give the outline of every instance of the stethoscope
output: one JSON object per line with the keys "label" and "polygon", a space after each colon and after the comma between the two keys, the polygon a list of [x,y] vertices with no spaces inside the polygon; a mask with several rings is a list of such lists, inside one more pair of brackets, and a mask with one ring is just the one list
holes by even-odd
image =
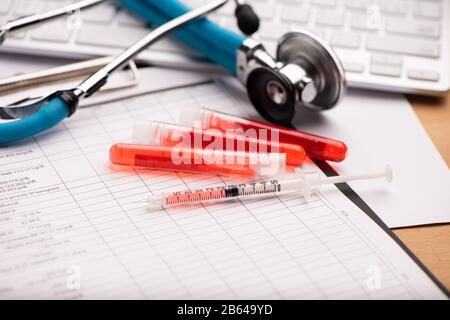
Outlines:
{"label": "stethoscope", "polygon": [[[287,33],[279,40],[275,59],[266,51],[262,44],[250,37],[245,37],[224,29],[206,19],[197,19],[223,6],[229,0],[215,0],[197,9],[191,10],[175,0],[118,0],[126,7],[152,23],[159,26],[132,46],[120,53],[109,63],[90,76],[73,89],[56,92],[30,105],[0,107],[0,119],[14,120],[0,124],[0,144],[21,140],[35,135],[53,127],[76,111],[79,100],[90,96],[103,86],[111,73],[123,67],[144,49],[168,34],[176,30],[175,36],[236,76],[247,88],[248,95],[252,103],[261,115],[269,121],[281,125],[290,125],[298,107],[305,107],[316,110],[325,110],[333,107],[341,100],[346,88],[345,76],[341,63],[331,48],[315,35],[302,31]],[[99,4],[108,0],[84,0],[55,10],[10,21],[0,28],[0,44],[5,37],[9,33]],[[259,27],[259,21],[249,5],[240,0],[235,0],[237,21],[240,28],[245,34],[251,34]]]}

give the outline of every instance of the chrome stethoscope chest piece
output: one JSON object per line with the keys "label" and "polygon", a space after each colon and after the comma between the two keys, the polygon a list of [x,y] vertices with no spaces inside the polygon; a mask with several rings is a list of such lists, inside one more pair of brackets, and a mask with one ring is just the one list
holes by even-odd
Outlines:
{"label": "chrome stethoscope chest piece", "polygon": [[262,45],[255,40],[249,39],[244,41],[237,55],[237,77],[246,85],[249,99],[262,116],[269,121],[281,125],[290,125],[296,113],[297,108],[303,107],[320,111],[332,108],[342,99],[346,89],[345,73],[341,64],[333,50],[319,38],[308,32],[290,32],[283,36],[278,43],[276,60],[270,56]]}
{"label": "chrome stethoscope chest piece", "polygon": [[299,102],[306,107],[316,110],[325,110],[334,107],[342,98],[346,90],[345,72],[340,61],[332,48],[328,46],[325,42],[311,33],[304,31],[286,33],[278,42],[277,51],[277,60],[287,66],[292,65],[300,66],[306,71],[308,78],[314,82],[310,84],[308,90],[303,89]]}
{"label": "chrome stethoscope chest piece", "polygon": [[274,123],[282,125],[289,125],[295,114],[296,98],[296,94],[291,85],[290,81],[277,71],[266,67],[261,67],[253,70],[249,75],[246,83],[248,95],[253,105],[264,118]]}

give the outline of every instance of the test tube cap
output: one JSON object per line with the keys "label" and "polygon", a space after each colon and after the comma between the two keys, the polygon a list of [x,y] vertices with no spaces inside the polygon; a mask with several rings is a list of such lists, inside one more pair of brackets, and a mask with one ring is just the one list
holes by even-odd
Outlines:
{"label": "test tube cap", "polygon": [[250,165],[251,169],[255,171],[259,175],[263,177],[274,177],[282,175],[286,172],[286,153],[270,153],[266,154],[262,153],[251,153],[249,161],[250,161]]}
{"label": "test tube cap", "polygon": [[137,120],[135,122],[133,126],[132,133],[132,139],[133,143],[142,144],[150,144],[154,143],[153,125],[153,121]]}
{"label": "test tube cap", "polygon": [[179,121],[180,125],[188,127],[193,127],[196,121],[202,121],[201,116],[201,108],[185,108],[181,111]]}

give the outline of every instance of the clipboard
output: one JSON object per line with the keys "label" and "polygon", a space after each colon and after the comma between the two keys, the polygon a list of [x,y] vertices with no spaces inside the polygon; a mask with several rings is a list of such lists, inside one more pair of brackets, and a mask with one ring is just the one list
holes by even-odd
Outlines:
{"label": "clipboard", "polygon": [[[377,215],[361,197],[346,183],[340,183],[335,186],[353,203],[360,209],[397,243],[400,247],[423,271],[444,294],[450,299],[450,292],[427,268],[414,254],[389,228]],[[144,95],[156,91],[146,89],[145,76],[145,68],[140,68],[138,73],[135,72],[130,81],[104,93],[104,96],[100,93],[97,98],[94,96],[86,100],[86,106],[90,106],[123,99],[134,96]],[[316,160],[312,160],[326,176],[337,176],[338,174],[326,161]],[[190,84],[182,85],[181,87],[187,87],[202,84],[214,82],[209,75],[199,75],[197,80]],[[179,87],[179,86],[172,87],[162,81],[160,91],[168,91]],[[129,71],[125,71],[120,75],[123,79],[130,79]],[[99,60],[94,63],[107,63],[106,57],[105,60]],[[46,90],[50,89],[46,86]],[[295,129],[292,125],[291,129]],[[140,73],[144,76],[139,76]],[[0,101],[3,99],[0,96]],[[91,66],[94,68],[97,66]],[[61,85],[59,82],[57,85]]]}
{"label": "clipboard", "polygon": [[[0,79],[0,105],[17,105],[26,104],[40,99],[50,94],[59,90],[74,88],[87,76],[108,63],[113,57],[105,57],[75,63],[36,72]],[[156,90],[174,89],[180,85],[188,85],[188,81],[176,81],[173,85],[170,80],[175,73],[190,72],[188,71],[166,69],[167,76],[160,79],[157,87],[152,81],[152,73],[155,67],[147,66],[139,66],[132,60],[125,69],[118,71],[111,75],[106,85],[91,96],[85,99],[81,99],[78,107],[83,108],[122,100],[133,97],[152,93]],[[209,81],[212,81],[209,75],[200,73],[190,75],[191,83],[197,84]]]}
{"label": "clipboard", "polygon": [[[335,185],[344,195],[367,215],[396,242],[407,255],[414,261],[435,284],[450,300],[450,292],[431,272],[417,257],[392,231],[378,216],[360,196],[346,183],[340,183]],[[326,175],[330,177],[333,176],[338,176],[338,174],[326,161],[313,159],[313,161],[322,171]]]}

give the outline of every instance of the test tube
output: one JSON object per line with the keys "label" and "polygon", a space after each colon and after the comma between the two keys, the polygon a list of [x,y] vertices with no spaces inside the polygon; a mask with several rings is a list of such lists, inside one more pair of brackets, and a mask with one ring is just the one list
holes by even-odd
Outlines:
{"label": "test tube", "polygon": [[216,129],[205,129],[193,127],[188,127],[156,121],[137,121],[133,128],[133,138],[136,142],[146,144],[152,144],[168,146],[175,146],[181,143],[186,147],[206,149],[211,146],[221,146],[221,149],[229,151],[259,153],[282,153],[286,154],[286,166],[299,167],[304,161],[306,156],[305,151],[301,146],[292,144],[278,143],[278,136],[274,137],[272,135],[270,140],[253,137],[235,133],[234,129],[226,132]]}
{"label": "test tube", "polygon": [[191,148],[166,146],[145,145],[121,143],[113,145],[110,149],[110,159],[113,164],[162,170],[210,173],[224,175],[261,176],[272,176],[285,173],[285,154],[278,153],[264,154],[260,154],[240,152],[228,152],[221,150],[199,150]]}
{"label": "test tube", "polygon": [[192,126],[197,122],[201,123],[202,128],[215,128],[224,131],[228,129],[237,129],[239,128],[244,130],[253,129],[257,130],[264,129],[272,130],[277,129],[279,133],[279,141],[282,143],[288,143],[302,146],[310,158],[321,160],[326,160],[339,162],[345,159],[347,152],[347,146],[343,142],[336,140],[275,125],[255,120],[251,120],[211,110],[203,108],[195,110],[189,109],[184,109],[181,114],[180,123],[186,126]]}

